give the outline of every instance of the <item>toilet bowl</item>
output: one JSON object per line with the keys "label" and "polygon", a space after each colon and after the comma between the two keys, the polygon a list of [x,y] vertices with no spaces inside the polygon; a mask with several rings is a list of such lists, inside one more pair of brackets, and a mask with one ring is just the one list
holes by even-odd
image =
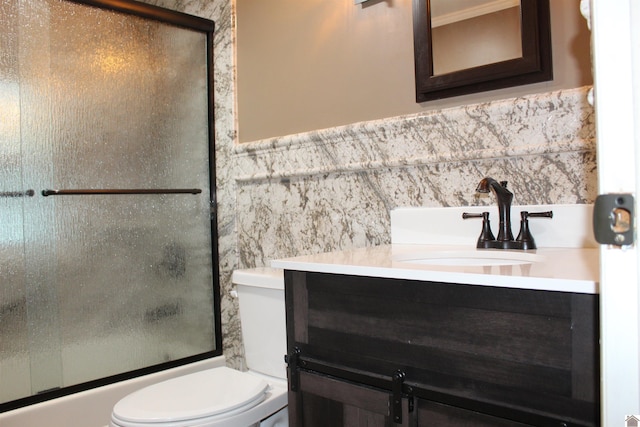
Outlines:
{"label": "toilet bowl", "polygon": [[225,367],[214,368],[182,376],[148,386],[126,396],[113,407],[110,427],[288,427],[286,368],[284,361],[286,350],[286,338],[283,273],[281,269],[261,268],[234,271],[233,278],[239,300],[241,322],[248,372],[243,372]]}

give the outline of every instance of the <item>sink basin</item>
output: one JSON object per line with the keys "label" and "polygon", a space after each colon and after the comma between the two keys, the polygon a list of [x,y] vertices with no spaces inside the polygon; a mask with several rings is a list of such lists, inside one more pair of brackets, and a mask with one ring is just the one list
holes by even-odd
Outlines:
{"label": "sink basin", "polygon": [[399,254],[393,257],[394,261],[405,263],[438,266],[490,266],[513,265],[529,264],[542,261],[543,256],[532,253],[511,251],[495,250],[474,250],[472,251],[446,251]]}

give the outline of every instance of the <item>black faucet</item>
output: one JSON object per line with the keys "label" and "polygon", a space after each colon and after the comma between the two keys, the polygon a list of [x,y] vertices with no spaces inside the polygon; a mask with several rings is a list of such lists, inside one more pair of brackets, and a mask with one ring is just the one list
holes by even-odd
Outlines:
{"label": "black faucet", "polygon": [[552,218],[554,214],[550,211],[546,212],[534,212],[530,213],[526,211],[521,212],[521,221],[520,232],[517,239],[513,238],[511,223],[511,205],[513,198],[513,194],[507,188],[507,182],[503,181],[499,182],[492,178],[486,177],[480,181],[476,189],[478,193],[489,193],[491,190],[496,195],[499,212],[499,232],[497,238],[494,238],[490,228],[488,211],[480,214],[463,213],[462,219],[475,218],[483,218],[483,229],[477,243],[477,248],[484,249],[518,249],[523,250],[536,249],[535,242],[529,230],[528,219],[535,217],[543,217]]}
{"label": "black faucet", "polygon": [[499,182],[492,178],[486,177],[480,181],[476,189],[477,192],[482,193],[489,193],[489,191],[493,191],[496,196],[499,210],[499,232],[496,240],[499,242],[509,242],[515,240],[512,233],[510,216],[511,210],[511,205],[513,198],[513,194],[507,188],[507,181],[503,181]]}

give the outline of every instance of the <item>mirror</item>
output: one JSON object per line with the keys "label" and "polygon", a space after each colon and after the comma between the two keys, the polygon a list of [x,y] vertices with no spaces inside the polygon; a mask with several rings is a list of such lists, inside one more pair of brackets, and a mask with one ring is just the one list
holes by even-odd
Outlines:
{"label": "mirror", "polygon": [[425,101],[544,81],[552,80],[552,69],[549,0],[413,0],[415,78],[416,84],[416,103]]}

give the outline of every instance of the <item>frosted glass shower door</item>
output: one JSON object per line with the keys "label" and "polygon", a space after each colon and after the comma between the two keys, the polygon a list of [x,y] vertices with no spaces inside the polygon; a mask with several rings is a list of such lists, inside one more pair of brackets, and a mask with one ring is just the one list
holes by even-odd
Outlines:
{"label": "frosted glass shower door", "polygon": [[[20,123],[20,106],[19,67],[17,37],[6,37],[0,37],[0,114],[0,283],[0,403],[30,394],[30,377],[28,353],[29,344],[28,325],[26,306],[24,223],[23,218],[24,201],[28,196],[23,184]],[[0,1],[0,22],[7,24],[4,30],[10,34],[17,34],[18,23],[11,19],[17,12],[17,5]]]}
{"label": "frosted glass shower door", "polygon": [[216,274],[212,236],[208,46],[208,33],[110,10],[59,0],[5,0],[0,7],[2,60],[0,64],[0,348],[0,403],[186,358],[213,354],[216,350],[214,283]]}

